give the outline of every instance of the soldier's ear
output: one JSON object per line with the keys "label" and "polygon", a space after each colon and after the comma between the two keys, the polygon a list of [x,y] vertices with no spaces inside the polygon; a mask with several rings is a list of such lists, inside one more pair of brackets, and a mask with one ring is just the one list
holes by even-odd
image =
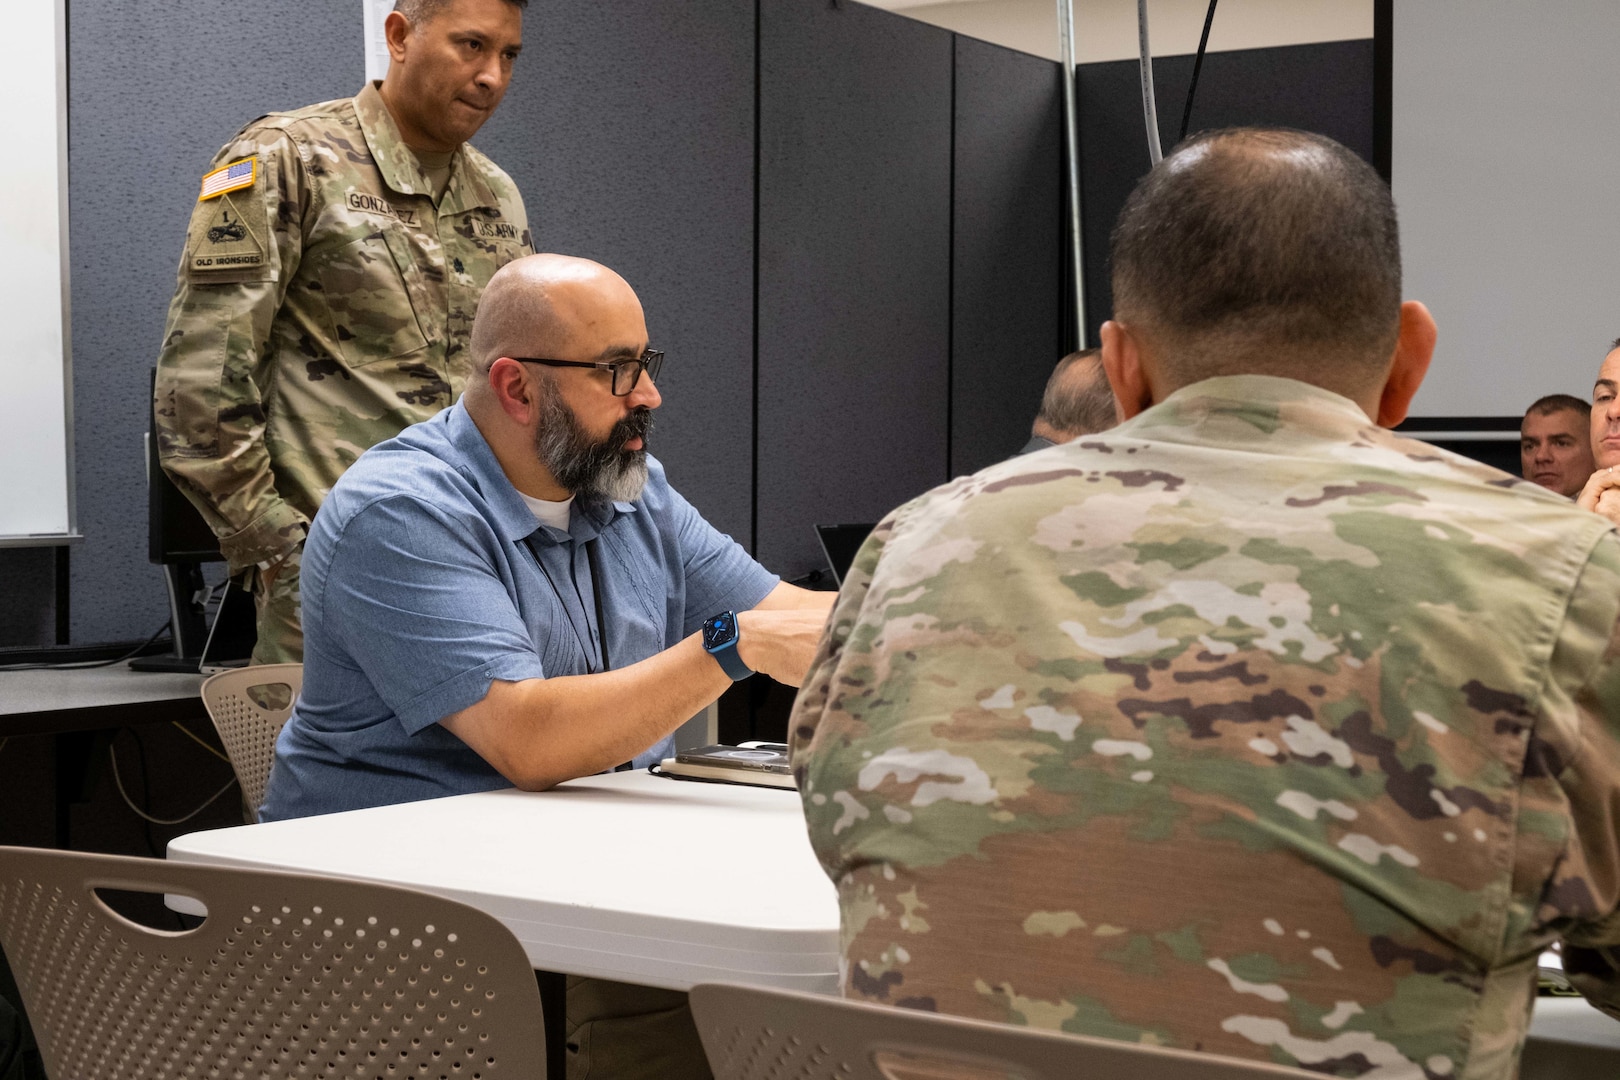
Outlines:
{"label": "soldier's ear", "polygon": [[1424,304],[1414,301],[1406,301],[1401,305],[1399,331],[1391,367],[1381,392],[1376,420],[1381,427],[1392,428],[1405,419],[1411,402],[1421,385],[1429,367],[1437,341],[1437,328],[1434,320]]}
{"label": "soldier's ear", "polygon": [[1143,361],[1140,343],[1127,325],[1111,319],[1103,324],[1100,331],[1102,363],[1116,402],[1117,410],[1121,420],[1129,420],[1153,404],[1152,389]]}
{"label": "soldier's ear", "polygon": [[405,15],[397,11],[392,11],[386,17],[384,25],[385,40],[392,62],[398,64],[405,60],[408,39],[412,29],[411,23]]}

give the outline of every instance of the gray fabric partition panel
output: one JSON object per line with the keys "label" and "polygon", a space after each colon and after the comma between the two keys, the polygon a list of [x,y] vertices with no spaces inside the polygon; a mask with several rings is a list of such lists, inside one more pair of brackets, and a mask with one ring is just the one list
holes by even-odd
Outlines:
{"label": "gray fabric partition panel", "polygon": [[673,5],[665,0],[557,0],[528,7],[524,47],[508,97],[475,142],[520,182],[538,249],[595,258],[623,274],[643,301],[652,346],[667,353],[651,451],[664,462],[671,482],[716,526],[749,544],[751,506],[753,278],[754,0],[716,0]]}
{"label": "gray fabric partition panel", "polygon": [[83,542],[72,550],[72,638],[79,643],[145,637],[163,621],[168,606],[160,569],[147,562],[147,523],[143,439],[150,425],[149,371],[155,362],[189,214],[210,158],[235,131],[261,113],[355,93],[364,83],[360,6],[352,0],[303,0],[293,3],[223,5],[216,0],[107,0],[72,6],[70,18],[70,204],[76,485]]}
{"label": "gray fabric partition panel", "polygon": [[51,548],[2,548],[0,552],[0,647],[34,647],[54,640],[54,573],[55,551]]}
{"label": "gray fabric partition panel", "polygon": [[[1189,132],[1244,124],[1286,126],[1329,135],[1371,163],[1374,159],[1374,68],[1372,39],[1207,54],[1201,74]],[[1096,328],[1112,314],[1107,259],[1109,234],[1129,191],[1150,166],[1142,117],[1138,62],[1129,60],[1078,66],[1087,310],[1090,340],[1096,342]],[[1193,64],[1192,56],[1173,56],[1153,61],[1162,142],[1167,152],[1177,138]]]}
{"label": "gray fabric partition panel", "polygon": [[1061,353],[1065,241],[1062,89],[1057,63],[963,37],[957,37],[955,78],[954,203],[950,475],[966,474],[1009,456],[1024,445],[1047,378]]}
{"label": "gray fabric partition panel", "polygon": [[757,555],[772,570],[792,578],[824,564],[811,529],[814,523],[875,521],[898,504],[947,478],[952,35],[943,30],[861,5],[832,6],[824,0],[772,0],[761,7],[759,153]]}

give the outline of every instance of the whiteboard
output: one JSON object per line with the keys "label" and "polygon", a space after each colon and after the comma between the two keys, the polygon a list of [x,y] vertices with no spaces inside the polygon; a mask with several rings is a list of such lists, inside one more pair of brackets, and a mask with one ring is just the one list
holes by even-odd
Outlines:
{"label": "whiteboard", "polygon": [[1620,79],[1615,78],[1616,45],[1620,42],[1620,4],[1612,0],[1562,0],[1555,4],[1530,4],[1517,0],[1426,0],[1393,4],[1392,186],[1402,233],[1405,297],[1426,302],[1440,327],[1432,369],[1411,410],[1414,417],[1519,416],[1534,399],[1557,391],[1588,398],[1601,362],[1620,329]]}
{"label": "whiteboard", "polygon": [[14,43],[55,41],[55,50],[14,47],[0,66],[0,99],[12,103],[0,116],[0,144],[8,148],[0,158],[0,323],[5,332],[0,347],[0,546],[45,545],[71,538],[76,530],[72,482],[69,320],[65,0],[26,0],[6,5],[7,34]]}

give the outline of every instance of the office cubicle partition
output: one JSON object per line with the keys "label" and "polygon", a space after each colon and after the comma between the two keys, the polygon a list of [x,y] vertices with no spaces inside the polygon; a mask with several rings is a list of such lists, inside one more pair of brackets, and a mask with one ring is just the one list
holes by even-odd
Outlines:
{"label": "office cubicle partition", "polygon": [[[1057,65],[845,0],[557,1],[528,7],[525,52],[505,104],[475,142],[512,174],[525,194],[538,246],[596,257],[624,272],[643,297],[654,342],[670,354],[654,447],[677,485],[713,520],[790,578],[819,564],[812,522],[868,520],[933,485],[996,460],[1021,446],[1047,371],[1065,348],[1061,117]],[[355,92],[364,77],[360,6],[344,0],[261,6],[223,18],[216,0],[111,0],[74,12],[70,25],[72,262],[80,521],[86,538],[73,566],[75,642],[145,637],[163,620],[162,575],[146,561],[141,438],[147,426],[146,372],[155,359],[194,185],[217,146],[258,113]],[[1356,42],[1209,56],[1193,123],[1283,122],[1324,131],[1371,153],[1371,43]],[[1094,322],[1107,315],[1106,234],[1126,190],[1147,165],[1130,61],[1080,69],[1088,285]],[[23,552],[0,552],[0,576],[17,599],[0,625],[0,643],[25,644],[53,607],[52,578]],[[1179,100],[1189,59],[1158,60],[1161,99]],[[200,94],[198,73],[229,58],[233,80]]]}

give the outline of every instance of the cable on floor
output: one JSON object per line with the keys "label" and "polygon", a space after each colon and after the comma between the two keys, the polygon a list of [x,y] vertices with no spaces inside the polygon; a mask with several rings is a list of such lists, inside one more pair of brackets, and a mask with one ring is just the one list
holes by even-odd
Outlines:
{"label": "cable on floor", "polygon": [[238,783],[234,776],[215,794],[188,814],[174,819],[163,819],[148,814],[135,804],[124,787],[119,771],[115,747],[108,747],[112,774],[117,790],[130,810],[149,823],[166,826],[179,825],[191,820],[221,798]]}

